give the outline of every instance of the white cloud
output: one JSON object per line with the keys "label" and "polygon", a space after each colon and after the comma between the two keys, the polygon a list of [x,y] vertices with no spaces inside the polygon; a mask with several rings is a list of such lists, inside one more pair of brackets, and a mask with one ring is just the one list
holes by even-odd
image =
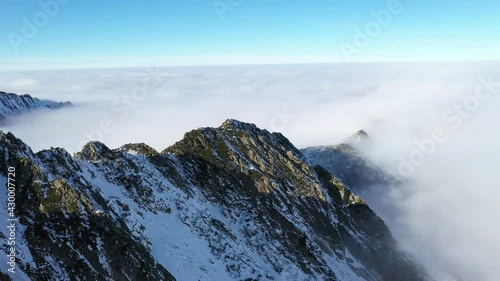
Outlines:
{"label": "white cloud", "polygon": [[36,79],[28,78],[20,78],[14,80],[8,84],[10,88],[14,88],[19,90],[17,91],[27,91],[35,89],[38,85],[38,81]]}
{"label": "white cloud", "polygon": [[[398,190],[382,191],[369,195],[374,206],[388,221],[392,229],[405,247],[433,270],[456,270],[472,276],[472,280],[496,280],[500,273],[495,263],[500,259],[500,228],[496,223],[500,208],[496,202],[500,195],[495,173],[500,161],[498,114],[500,99],[496,93],[486,102],[457,130],[451,130],[441,115],[451,106],[473,92],[480,77],[492,75],[499,81],[500,63],[466,63],[428,64],[418,63],[255,66],[195,67],[172,67],[160,69],[161,84],[149,86],[144,102],[126,102],[150,75],[145,68],[106,70],[55,71],[15,73],[0,73],[0,85],[7,85],[5,91],[14,92],[24,91],[21,83],[17,86],[8,81],[38,81],[28,92],[36,97],[75,102],[77,106],[59,111],[37,113],[19,118],[7,128],[37,150],[53,146],[62,146],[73,152],[87,140],[84,132],[96,132],[101,121],[109,118],[114,129],[112,133],[103,135],[102,141],[112,148],[131,142],[146,142],[160,151],[182,138],[185,131],[202,126],[219,126],[227,117],[255,123],[262,128],[281,131],[299,147],[338,143],[355,131],[364,128],[376,141],[376,150],[369,152],[371,157],[391,171],[397,171],[399,155],[406,155],[415,149],[414,140],[425,139],[437,126],[448,129],[448,141],[440,145],[413,174],[410,183]],[[131,109],[127,115],[123,109],[118,111],[111,108],[112,103]]]}

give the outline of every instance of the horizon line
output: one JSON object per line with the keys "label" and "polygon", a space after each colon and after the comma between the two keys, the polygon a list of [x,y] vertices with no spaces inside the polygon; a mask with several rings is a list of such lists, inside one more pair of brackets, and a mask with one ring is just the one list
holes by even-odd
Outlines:
{"label": "horizon line", "polygon": [[161,68],[184,68],[207,67],[227,67],[242,66],[240,67],[249,66],[276,66],[299,65],[337,65],[347,64],[345,65],[354,64],[381,64],[414,63],[493,63],[500,62],[500,59],[466,59],[464,60],[375,60],[353,61],[337,61],[317,62],[313,61],[309,62],[274,62],[264,63],[260,62],[250,63],[252,62],[244,63],[228,63],[214,64],[210,63],[202,64],[157,64],[157,65],[145,63],[141,65],[103,65],[101,66],[66,67],[29,68],[13,68],[9,69],[0,67],[0,72],[27,72],[60,71],[91,70],[108,70],[131,69],[154,67]]}

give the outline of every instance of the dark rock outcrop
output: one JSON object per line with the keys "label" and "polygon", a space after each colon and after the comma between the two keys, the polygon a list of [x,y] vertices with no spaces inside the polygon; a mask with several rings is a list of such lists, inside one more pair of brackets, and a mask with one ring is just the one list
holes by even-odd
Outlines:
{"label": "dark rock outcrop", "polygon": [[371,188],[383,188],[389,185],[397,182],[397,179],[369,160],[360,152],[360,148],[370,144],[370,139],[368,135],[364,130],[360,130],[352,136],[344,143],[337,145],[309,147],[301,150],[308,162],[312,165],[320,165],[333,174],[344,184],[358,193],[363,194],[364,189]]}

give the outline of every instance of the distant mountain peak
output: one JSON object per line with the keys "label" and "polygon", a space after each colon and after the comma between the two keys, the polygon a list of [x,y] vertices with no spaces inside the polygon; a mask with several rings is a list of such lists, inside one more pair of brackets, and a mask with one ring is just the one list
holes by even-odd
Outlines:
{"label": "distant mountain peak", "polygon": [[347,141],[347,143],[354,144],[356,144],[368,141],[370,138],[366,131],[361,129],[352,135]]}
{"label": "distant mountain peak", "polygon": [[353,190],[362,194],[367,189],[390,185],[399,181],[396,177],[388,173],[369,159],[362,151],[370,146],[370,136],[363,130],[359,130],[343,143],[335,145],[308,147],[301,150],[304,155],[310,164],[314,165],[318,165],[323,167],[338,178],[341,182]]}
{"label": "distant mountain peak", "polygon": [[366,138],[369,138],[369,136],[365,130],[362,129],[360,130],[354,134],[354,136],[358,136]]}
{"label": "distant mountain peak", "polygon": [[47,100],[41,100],[32,96],[28,94],[19,95],[12,93],[7,93],[0,90],[0,122],[8,118],[35,110],[42,109],[55,109],[73,105],[70,102],[58,102]]}

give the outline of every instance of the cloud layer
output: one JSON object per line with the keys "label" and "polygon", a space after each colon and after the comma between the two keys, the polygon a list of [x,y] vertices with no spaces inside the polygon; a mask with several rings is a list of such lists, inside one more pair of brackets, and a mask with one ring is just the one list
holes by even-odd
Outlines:
{"label": "cloud layer", "polygon": [[[0,73],[1,90],[61,101],[71,100],[76,107],[48,112],[39,112],[17,118],[6,128],[37,150],[59,145],[74,153],[90,139],[98,139],[113,148],[132,142],[146,142],[160,151],[180,139],[186,131],[203,126],[219,126],[227,117],[254,123],[271,131],[281,131],[298,147],[338,143],[358,129],[365,129],[374,139],[374,147],[366,154],[395,174],[401,174],[401,163],[405,159],[411,163],[413,169],[405,186],[367,195],[375,208],[386,220],[404,247],[421,261],[441,280],[454,280],[439,274],[453,272],[471,280],[497,280],[500,273],[496,263],[500,258],[500,227],[496,223],[500,208],[496,203],[500,195],[495,170],[500,162],[498,111],[500,100],[498,82],[490,89],[491,95],[475,104],[472,98],[483,81],[500,81],[500,62],[431,64],[417,63],[250,66],[148,68],[10,73]],[[436,130],[441,130],[446,139],[432,146],[429,142]]]}

